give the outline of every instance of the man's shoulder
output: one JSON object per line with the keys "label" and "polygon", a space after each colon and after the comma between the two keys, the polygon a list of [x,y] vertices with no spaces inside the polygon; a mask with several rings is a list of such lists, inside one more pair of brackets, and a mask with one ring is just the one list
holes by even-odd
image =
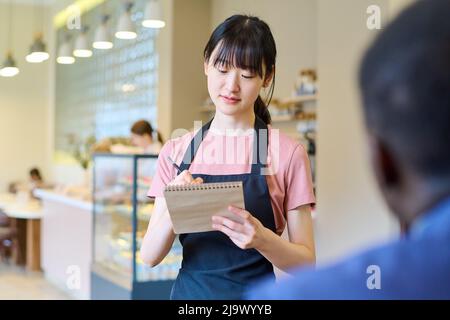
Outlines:
{"label": "man's shoulder", "polygon": [[333,264],[315,269],[309,268],[304,268],[294,271],[292,276],[287,279],[282,280],[276,285],[265,283],[251,291],[248,297],[252,299],[386,299],[444,298],[450,299],[450,251],[442,252],[442,247],[429,247],[433,245],[440,245],[428,239],[419,239],[413,241],[401,240],[392,242],[352,256]]}

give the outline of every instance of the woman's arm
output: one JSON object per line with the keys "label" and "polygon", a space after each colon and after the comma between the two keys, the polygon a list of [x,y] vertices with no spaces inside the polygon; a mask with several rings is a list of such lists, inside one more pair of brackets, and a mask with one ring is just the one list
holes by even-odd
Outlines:
{"label": "woman's arm", "polygon": [[217,216],[213,218],[213,227],[218,230],[228,235],[234,243],[243,249],[255,248],[274,265],[283,271],[287,271],[296,266],[315,263],[315,249],[310,205],[304,205],[288,212],[287,219],[287,224],[289,237],[289,241],[282,238],[268,228],[264,227],[260,221],[251,215],[248,211],[230,206],[229,210],[245,219],[243,224],[238,223],[226,218]]}
{"label": "woman's arm", "polygon": [[[173,230],[173,226],[168,211],[166,202],[164,197],[156,197],[154,206],[149,223],[147,231],[144,237],[140,251],[140,256],[143,262],[153,267],[159,264],[169,252],[172,246],[176,236]],[[171,182],[167,185],[176,185],[199,184],[204,181],[200,178],[193,179],[192,175],[186,170],[181,173]]]}
{"label": "woman's arm", "polygon": [[172,224],[164,197],[156,197],[154,206],[149,223],[147,231],[144,237],[140,251],[140,256],[143,262],[153,267],[159,264],[169,252],[172,246],[176,236],[173,230]]}
{"label": "woman's arm", "polygon": [[304,205],[288,212],[287,217],[287,224],[289,241],[282,238],[268,229],[268,235],[257,250],[277,267],[283,271],[287,271],[296,266],[307,264],[315,264],[315,247],[313,231],[313,226],[310,205]]}

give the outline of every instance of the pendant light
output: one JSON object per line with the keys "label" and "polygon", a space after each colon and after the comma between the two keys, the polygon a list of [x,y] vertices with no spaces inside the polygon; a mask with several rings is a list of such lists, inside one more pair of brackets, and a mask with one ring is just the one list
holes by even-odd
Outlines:
{"label": "pendant light", "polygon": [[109,15],[104,14],[101,19],[101,23],[97,28],[95,35],[95,39],[92,46],[96,49],[100,49],[105,50],[113,48],[113,43],[111,40],[110,34],[109,30],[107,26],[107,23],[109,19]]}
{"label": "pendant light", "polygon": [[40,63],[47,60],[49,57],[49,55],[46,49],[46,46],[42,39],[42,34],[38,33],[35,37],[34,41],[30,48],[30,52],[26,57],[26,61],[30,63]]}
{"label": "pendant light", "polygon": [[144,18],[142,22],[142,26],[148,28],[163,28],[166,24],[162,16],[162,10],[161,5],[159,0],[148,0],[147,4],[145,9]]}
{"label": "pendant light", "polygon": [[64,37],[64,39],[59,48],[58,53],[57,59],[57,63],[62,64],[72,64],[75,62],[75,58],[72,55],[72,50],[70,42],[70,35],[66,34]]}
{"label": "pendant light", "polygon": [[[47,60],[49,58],[49,54],[46,49],[46,45],[43,40],[43,33],[38,31],[35,35],[34,40],[30,48],[30,53],[26,57],[26,61],[30,63],[40,63]],[[42,31],[44,28],[44,5],[45,4],[41,3],[42,8],[41,13]],[[39,4],[35,3],[35,13],[37,12]],[[34,16],[36,22],[37,13]],[[39,22],[34,24],[39,25]]]}
{"label": "pendant light", "polygon": [[122,15],[120,16],[118,24],[117,31],[114,36],[119,39],[135,39],[137,36],[135,26],[131,18],[131,9],[133,5],[133,3],[128,1],[125,5],[125,9]]}
{"label": "pendant light", "polygon": [[11,52],[8,52],[5,60],[3,63],[2,67],[0,70],[0,76],[5,77],[13,77],[19,73],[19,69],[17,67],[14,59]]}
{"label": "pendant light", "polygon": [[9,18],[8,27],[8,42],[10,49],[7,53],[6,55],[6,59],[4,61],[0,70],[0,76],[5,77],[13,77],[19,73],[19,69],[17,66],[13,57],[12,50],[12,35],[11,37],[12,29],[12,23],[13,19],[12,10],[12,0],[10,0],[9,5],[9,11],[8,20]]}
{"label": "pendant light", "polygon": [[87,38],[87,34],[88,28],[87,26],[83,26],[81,30],[81,31],[76,39],[75,43],[75,47],[73,53],[74,57],[86,58],[91,57],[93,53],[91,49]]}

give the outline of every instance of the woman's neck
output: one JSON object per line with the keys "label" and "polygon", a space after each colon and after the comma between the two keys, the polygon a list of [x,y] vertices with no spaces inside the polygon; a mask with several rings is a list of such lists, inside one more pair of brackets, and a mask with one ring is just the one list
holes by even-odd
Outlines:
{"label": "woman's neck", "polygon": [[153,140],[149,137],[146,139],[145,139],[143,147],[144,149],[147,148],[153,144]]}
{"label": "woman's neck", "polygon": [[211,129],[224,132],[227,130],[244,130],[253,129],[255,120],[255,115],[252,109],[250,109],[250,112],[244,113],[237,115],[227,115],[220,112],[216,111],[214,118],[211,124]]}

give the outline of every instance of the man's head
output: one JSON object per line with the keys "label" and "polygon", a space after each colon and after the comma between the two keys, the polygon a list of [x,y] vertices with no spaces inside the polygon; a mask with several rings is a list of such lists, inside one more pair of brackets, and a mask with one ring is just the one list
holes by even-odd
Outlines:
{"label": "man's head", "polygon": [[360,85],[363,101],[365,118],[370,142],[371,158],[379,185],[388,204],[394,212],[406,224],[411,223],[418,215],[444,196],[450,194],[450,0],[423,0],[417,2],[399,15],[379,36],[368,50],[362,62],[360,73]]}

